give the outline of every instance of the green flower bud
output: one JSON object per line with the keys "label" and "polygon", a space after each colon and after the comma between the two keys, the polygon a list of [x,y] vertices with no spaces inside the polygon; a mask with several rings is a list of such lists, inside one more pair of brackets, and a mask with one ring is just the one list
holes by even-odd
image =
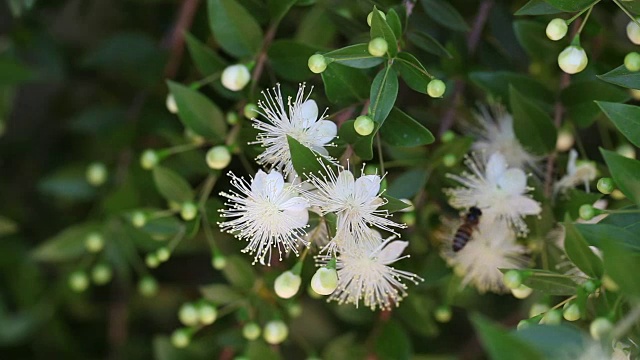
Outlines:
{"label": "green flower bud", "polygon": [[318,74],[324,72],[326,69],[328,64],[326,59],[323,55],[319,54],[315,54],[311,56],[310,56],[308,60],[308,66],[311,72]]}
{"label": "green flower bud", "polygon": [[102,235],[98,232],[90,232],[85,239],[85,248],[91,253],[97,253],[101,251],[104,247],[104,240]]}
{"label": "green flower bud", "polygon": [[226,146],[221,145],[213,147],[207,152],[206,157],[206,161],[209,168],[216,170],[220,170],[227,167],[231,161],[231,154]]}
{"label": "green flower bud", "polygon": [[135,211],[131,216],[131,222],[135,228],[141,228],[145,226],[146,222],[146,216],[143,212],[139,211]]}
{"label": "green flower bud", "polygon": [[599,281],[598,281],[591,279],[589,280],[588,280],[583,284],[582,285],[583,289],[589,294],[594,293],[600,286]]}
{"label": "green flower bud", "polygon": [[189,330],[185,328],[179,328],[181,329],[177,329],[172,333],[171,338],[171,343],[177,348],[183,348],[187,347],[190,343],[191,339],[191,334]]}
{"label": "green flower bud", "polygon": [[371,117],[364,115],[360,116],[358,116],[354,122],[354,128],[357,133],[362,136],[366,136],[371,134],[375,128],[375,124]]}
{"label": "green flower bud", "polygon": [[563,316],[565,320],[570,321],[574,321],[579,320],[581,316],[579,306],[574,302],[569,302],[567,303],[566,303],[563,309]]}
{"label": "green flower bud", "polygon": [[445,305],[441,305],[436,308],[434,315],[436,320],[441,323],[446,323],[450,321],[452,316],[451,308],[449,306]]}
{"label": "green flower bud", "polygon": [[548,305],[544,304],[536,303],[531,306],[531,307],[529,311],[529,317],[532,318],[536,316],[546,312],[550,309]]}
{"label": "green flower bud", "polygon": [[146,255],[145,260],[146,265],[150,268],[157,268],[160,264],[160,262],[156,254],[152,253],[150,253]]}
{"label": "green flower bud", "polygon": [[89,184],[96,187],[101,185],[105,183],[107,179],[108,172],[106,167],[103,163],[95,162],[90,164],[87,168],[86,173],[86,179]]}
{"label": "green flower bud", "polygon": [[549,22],[546,28],[546,35],[550,40],[557,41],[565,37],[568,30],[568,26],[565,20],[560,18],[555,18]]}
{"label": "green flower bud", "polygon": [[523,299],[527,298],[532,292],[534,290],[522,284],[520,286],[516,288],[511,290],[513,296],[519,299]]}
{"label": "green flower bud", "polygon": [[159,262],[165,262],[169,259],[171,254],[170,250],[166,247],[162,247],[158,249],[157,249],[155,254]]}
{"label": "green flower bud", "polygon": [[232,91],[240,91],[248,84],[251,79],[251,75],[248,69],[245,65],[241,64],[237,64],[226,67],[222,72],[221,81],[224,87]]}
{"label": "green flower bud", "polygon": [[371,40],[368,45],[368,52],[373,56],[377,57],[381,57],[385,55],[387,53],[389,45],[385,39],[381,37],[378,37]]}
{"label": "green flower bud", "polygon": [[231,112],[227,112],[225,118],[226,118],[226,122],[230,125],[235,125],[239,123],[240,119],[237,113],[233,111],[229,111]]}
{"label": "green flower bud", "polygon": [[178,313],[178,317],[181,323],[187,326],[194,326],[198,324],[199,320],[199,313],[197,308],[193,304],[189,303],[184,303],[180,308]]}
{"label": "green flower bud", "polygon": [[408,213],[403,213],[401,217],[401,222],[406,224],[408,226],[414,226],[416,222],[416,214],[413,212],[406,212]]}
{"label": "green flower bud", "polygon": [[540,324],[551,325],[558,325],[561,323],[562,319],[562,314],[560,310],[556,309],[554,309],[547,311],[547,312],[542,318],[540,321]]}
{"label": "green flower bud", "polygon": [[217,318],[218,314],[216,307],[209,303],[205,302],[198,305],[198,315],[200,323],[204,325],[209,325],[214,323]]}
{"label": "green flower bud", "polygon": [[[371,11],[367,16],[367,22],[368,26],[371,26],[373,14],[373,11]],[[386,14],[383,12],[379,10],[377,10],[379,14],[380,14],[382,18],[386,20]]]}
{"label": "green flower bud", "polygon": [[248,340],[253,340],[257,339],[260,335],[261,333],[261,329],[258,324],[254,323],[255,322],[250,322],[243,326],[242,333],[244,337]]}
{"label": "green flower bud", "polygon": [[296,318],[300,316],[302,314],[303,310],[302,306],[298,303],[296,303],[298,302],[290,304],[287,308],[287,311],[290,317],[292,318]]}
{"label": "green flower bud", "polygon": [[91,277],[93,282],[98,285],[102,285],[106,284],[111,281],[113,273],[111,267],[107,264],[102,263],[95,265],[92,269],[91,273]]}
{"label": "green flower bud", "polygon": [[588,59],[586,53],[582,47],[576,45],[572,45],[567,47],[559,54],[558,59],[558,65],[565,73],[570,74],[575,74],[580,72],[584,70],[588,63]]}
{"label": "green flower bud", "polygon": [[315,292],[321,295],[329,295],[334,292],[337,287],[338,283],[338,278],[337,273],[335,269],[330,269],[326,267],[320,267],[313,276],[311,280],[311,286]]}
{"label": "green flower bud", "polygon": [[301,284],[301,277],[295,274],[291,271],[286,271],[279,275],[276,279],[274,285],[274,289],[276,293],[280,298],[287,299],[293,297],[298,291]]}
{"label": "green flower bud", "polygon": [[192,202],[186,202],[182,204],[181,211],[180,213],[183,220],[188,221],[193,220],[196,216],[198,212],[198,209],[196,205]]}
{"label": "green flower bud", "polygon": [[444,167],[452,167],[456,165],[458,160],[455,154],[445,154],[442,159]]}
{"label": "green flower bud", "polygon": [[173,114],[177,114],[178,112],[178,108],[176,103],[175,98],[172,94],[169,93],[166,98],[165,104],[168,111]]}
{"label": "green flower bud", "polygon": [[217,270],[221,270],[225,268],[227,263],[226,259],[227,258],[220,254],[215,254],[212,259],[212,264],[213,268]]}
{"label": "green flower bud", "polygon": [[612,179],[608,177],[606,177],[598,180],[597,184],[597,188],[601,193],[606,194],[611,194],[615,188],[615,185]]}
{"label": "green flower bud", "polygon": [[255,118],[259,115],[258,110],[259,112],[259,109],[256,104],[251,103],[247,103],[249,104],[246,104],[243,110],[244,115],[247,119],[251,119]]}
{"label": "green flower bud", "polygon": [[437,79],[433,79],[428,83],[427,88],[427,93],[430,97],[435,98],[441,98],[444,94],[446,90],[446,86],[444,82],[441,80]]}
{"label": "green flower bud", "polygon": [[88,288],[89,284],[89,279],[86,273],[80,270],[78,270],[71,273],[68,279],[68,284],[72,291],[80,293],[84,291]]}
{"label": "green flower bud", "polygon": [[580,218],[587,221],[592,219],[594,218],[596,214],[596,210],[592,205],[588,204],[583,204],[579,209],[579,214]]}
{"label": "green flower bud", "polygon": [[636,157],[636,152],[634,148],[629,144],[626,143],[621,145],[616,148],[616,152],[622,156],[627,157],[625,158],[635,159]]}
{"label": "green flower bud", "polygon": [[600,340],[606,338],[610,333],[613,329],[613,325],[611,321],[604,317],[598,317],[591,323],[589,328],[591,336],[596,340]]}
{"label": "green flower bud", "polygon": [[142,154],[140,158],[140,163],[142,168],[147,170],[151,170],[152,169],[158,164],[160,160],[157,154],[154,150],[148,149],[142,153]]}
{"label": "green flower bud", "polygon": [[446,130],[442,135],[440,139],[442,143],[448,143],[454,140],[456,136],[456,135],[453,131],[449,130]]}
{"label": "green flower bud", "polygon": [[288,329],[287,325],[283,322],[279,320],[274,320],[267,323],[264,328],[263,332],[263,336],[266,342],[270,344],[275,345],[282,343],[288,336]]}
{"label": "green flower bud", "polygon": [[521,273],[517,270],[510,270],[506,272],[505,272],[503,276],[503,282],[507,288],[511,289],[515,289],[519,288],[522,284],[523,279]]}
{"label": "green flower bud", "polygon": [[640,54],[636,52],[630,52],[625,56],[624,60],[624,64],[627,70],[634,72],[640,71]]}
{"label": "green flower bud", "polygon": [[158,289],[158,285],[156,280],[152,277],[148,276],[143,276],[138,283],[138,290],[140,294],[146,297],[151,297],[155,295],[157,293]]}

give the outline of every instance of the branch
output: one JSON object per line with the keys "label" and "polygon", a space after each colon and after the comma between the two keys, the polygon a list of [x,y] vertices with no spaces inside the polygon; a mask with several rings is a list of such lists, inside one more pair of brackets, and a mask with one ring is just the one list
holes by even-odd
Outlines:
{"label": "branch", "polygon": [[176,74],[181,62],[184,50],[184,32],[190,28],[199,4],[199,0],[184,0],[179,10],[175,26],[169,38],[170,57],[165,66],[164,72],[165,78],[173,78]]}

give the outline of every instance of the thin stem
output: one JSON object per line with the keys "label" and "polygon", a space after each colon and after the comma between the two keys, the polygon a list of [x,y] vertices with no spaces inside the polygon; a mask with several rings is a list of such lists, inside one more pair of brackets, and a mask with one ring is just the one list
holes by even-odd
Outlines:
{"label": "thin stem", "polygon": [[198,89],[203,86],[211,83],[215,81],[221,77],[221,72],[216,72],[200,80],[194,82],[189,85],[193,89]]}
{"label": "thin stem", "polygon": [[377,148],[379,160],[380,168],[380,172],[381,176],[384,176],[385,172],[385,168],[383,154],[381,143],[380,135],[378,131],[376,134],[376,138]]}
{"label": "thin stem", "polygon": [[573,21],[579,17],[585,12],[589,10],[599,2],[601,0],[597,0],[589,6],[578,13],[571,18],[567,20],[566,21],[567,25],[570,25]]}
{"label": "thin stem", "polygon": [[579,33],[580,35],[582,31],[589,18],[595,4],[592,4],[588,9],[588,11],[577,32],[577,35],[575,36],[579,36]]}
{"label": "thin stem", "polygon": [[615,4],[623,10],[623,11],[636,25],[640,26],[640,22],[618,1],[620,0],[613,0]]}
{"label": "thin stem", "polygon": [[572,300],[576,299],[577,297],[577,295],[574,295],[570,297],[557,304],[549,310],[553,310],[558,308],[562,306]]}

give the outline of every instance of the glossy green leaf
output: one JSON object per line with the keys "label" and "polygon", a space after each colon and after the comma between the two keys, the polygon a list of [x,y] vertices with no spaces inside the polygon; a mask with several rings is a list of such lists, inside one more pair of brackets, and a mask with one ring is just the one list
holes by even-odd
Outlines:
{"label": "glossy green leaf", "polygon": [[243,299],[245,296],[228,285],[222,284],[210,284],[212,285],[201,286],[199,290],[203,297],[212,302],[218,305],[224,305],[238,301]]}
{"label": "glossy green leaf", "polygon": [[559,219],[563,218],[565,214],[569,214],[572,220],[577,220],[579,217],[579,208],[585,204],[592,204],[601,198],[602,194],[598,192],[592,192],[588,193],[578,189],[570,189],[565,193],[560,195],[557,200],[553,210],[555,217]]}
{"label": "glossy green leaf", "polygon": [[398,80],[397,75],[391,66],[387,66],[377,74],[371,86],[370,97],[369,114],[374,121],[379,124],[382,125],[389,114],[395,103],[398,92]]}
{"label": "glossy green leaf", "polygon": [[515,336],[523,340],[543,353],[546,359],[558,359],[564,357],[569,349],[582,349],[589,345],[588,341],[580,330],[576,327],[562,324],[552,326],[544,325],[532,324],[524,328],[516,330],[512,332]]}
{"label": "glossy green leaf", "polygon": [[623,293],[635,297],[640,297],[640,278],[631,273],[640,263],[640,252],[636,249],[630,249],[627,245],[611,241],[603,241],[602,246],[605,272],[620,288]]}
{"label": "glossy green leaf", "polygon": [[18,231],[18,226],[16,222],[6,217],[2,216],[0,216],[0,237],[9,235],[13,234]]}
{"label": "glossy green leaf", "polygon": [[640,107],[631,105],[608,102],[597,101],[596,103],[605,114],[631,143],[640,148]]}
{"label": "glossy green leaf", "polygon": [[529,20],[518,20],[513,23],[513,28],[518,41],[530,57],[535,60],[547,64],[554,64],[558,61],[556,56],[548,56],[548,54],[553,54],[560,53],[566,45],[560,42],[552,41],[545,36],[546,24],[537,21]]}
{"label": "glossy green leaf", "polygon": [[524,96],[537,102],[544,102],[550,104],[555,101],[554,95],[542,84],[533,78],[526,75],[504,71],[490,71],[486,72],[473,72],[468,75],[471,81],[477,85],[500,99],[507,104],[510,102],[510,87],[513,87]]}
{"label": "glossy green leaf", "polygon": [[577,12],[586,9],[590,5],[594,3],[594,0],[544,0],[548,3],[554,7],[561,10],[565,12]]}
{"label": "glossy green leaf", "polygon": [[412,169],[405,172],[391,181],[387,190],[386,194],[398,198],[411,198],[417,194],[422,189],[426,183],[428,178],[428,172],[424,169]]}
{"label": "glossy green leaf", "polygon": [[175,99],[178,109],[178,115],[183,124],[198,134],[208,139],[222,142],[226,136],[227,126],[223,114],[219,108],[205,96],[197,91],[178,83],[167,81],[169,88]]}
{"label": "glossy green leaf", "polygon": [[402,37],[403,31],[402,21],[400,17],[396,11],[392,8],[387,12],[386,17],[386,21],[389,26],[392,30],[396,38],[396,39],[400,39]]}
{"label": "glossy green leaf", "polygon": [[190,185],[182,176],[170,169],[160,166],[156,166],[153,170],[153,177],[156,187],[160,193],[165,199],[176,202],[180,204],[193,200],[194,196],[194,192]]}
{"label": "glossy green leaf", "polygon": [[[567,275],[544,270],[532,269],[525,270],[532,273],[523,282],[523,284],[533,289],[538,290],[547,295],[566,296],[575,295],[578,284]],[[503,273],[511,269],[500,269]]]}
{"label": "glossy green leaf", "polygon": [[571,120],[580,127],[587,127],[591,125],[600,114],[600,110],[594,100],[614,102],[624,102],[630,99],[630,93],[625,90],[598,80],[586,81],[573,82],[561,92],[561,100],[567,109],[567,113]]}
{"label": "glossy green leaf", "polygon": [[425,127],[409,115],[394,106],[389,114],[387,119],[380,130],[381,138],[387,143],[394,146],[408,147],[426,145],[432,143],[435,139],[432,133]]}
{"label": "glossy green leaf", "polygon": [[382,206],[378,209],[385,210],[386,210],[390,213],[393,213],[407,208],[410,206],[409,205],[401,200],[395,198],[389,195],[385,194],[381,196],[386,202],[387,203]]}
{"label": "glossy green leaf", "polygon": [[540,360],[544,359],[542,354],[532,346],[525,341],[510,333],[503,329],[486,318],[478,314],[472,314],[471,320],[484,348],[492,360]]}
{"label": "glossy green leaf", "polygon": [[375,38],[380,37],[384,38],[388,44],[388,54],[393,57],[398,53],[397,39],[393,31],[387,22],[382,16],[378,10],[374,7],[374,10],[372,16],[370,33],[371,39]]}
{"label": "glossy green leaf", "polygon": [[322,74],[326,95],[330,102],[340,105],[346,105],[354,102],[361,101],[367,98],[369,91],[368,85],[370,82],[369,78],[360,70],[335,63],[331,63]]}
{"label": "glossy green leaf", "polygon": [[[598,223],[603,225],[605,224],[620,227],[632,232],[640,234],[640,212],[633,212],[629,213],[624,213],[610,214]],[[637,210],[640,208],[637,206],[628,206],[621,209],[622,210]]]}
{"label": "glossy green leaf", "polygon": [[268,6],[270,15],[273,22],[279,22],[287,13],[291,8],[298,0],[268,0]]}
{"label": "glossy green leaf", "polygon": [[205,76],[208,76],[217,72],[221,72],[227,65],[225,61],[221,58],[211,49],[197,39],[192,35],[188,33],[185,33],[186,44],[192,59],[196,67],[201,74]]}
{"label": "glossy green leaf", "polygon": [[368,51],[368,44],[364,43],[362,44],[356,44],[347,46],[324,54],[325,58],[331,60],[340,64],[355,68],[368,68],[376,66],[383,62],[384,58],[372,56]]}
{"label": "glossy green leaf", "polygon": [[601,222],[596,224],[575,224],[575,226],[589,244],[596,247],[601,248],[604,242],[615,242],[626,246],[631,249],[635,249],[636,251],[640,251],[640,233],[629,230],[624,227],[608,224]]}
{"label": "glossy green leaf", "polygon": [[452,60],[453,57],[449,51],[441,44],[434,38],[428,34],[423,32],[410,32],[406,34],[409,41],[417,47],[434,55],[447,58]]}
{"label": "glossy green leaf", "polygon": [[513,115],[514,130],[518,139],[523,146],[534,154],[543,155],[554,150],[556,143],[557,131],[549,115],[533,103],[527,99],[512,86],[510,89],[510,102]]}
{"label": "glossy green leaf", "polygon": [[268,56],[271,67],[275,70],[278,77],[292,81],[303,81],[314,75],[309,69],[307,64],[308,58],[317,52],[317,48],[296,41],[285,39],[273,41],[268,50]]}
{"label": "glossy green leaf", "polygon": [[565,251],[569,259],[582,271],[589,276],[599,278],[603,275],[603,269],[602,260],[590,249],[588,244],[580,232],[578,232],[574,225],[567,216],[564,223],[565,233],[565,239],[564,243]]}
{"label": "glossy green leaf", "polygon": [[445,0],[420,0],[426,14],[436,22],[445,27],[455,31],[468,31],[469,28],[464,19],[455,8],[455,7]]}
{"label": "glossy green leaf", "polygon": [[71,166],[60,169],[51,174],[44,177],[38,183],[38,192],[61,199],[72,201],[83,201],[88,200],[94,197],[96,192],[96,188],[90,185],[86,179],[86,169],[82,167]]}
{"label": "glossy green leaf", "polygon": [[562,13],[562,10],[559,10],[543,0],[531,0],[517,11],[514,14],[520,16],[525,15],[546,15],[553,14]]}
{"label": "glossy green leaf", "polygon": [[389,321],[384,324],[380,330],[380,335],[375,343],[375,351],[378,359],[383,360],[397,360],[410,359],[413,353],[411,341],[405,330],[396,321]]}
{"label": "glossy green leaf", "polygon": [[[227,257],[227,263],[225,267],[222,271],[228,281],[235,287],[248,290],[254,286],[255,280],[255,274],[253,268],[247,259],[238,255],[231,255]],[[273,256],[278,256],[277,254]]]}
{"label": "glossy green leaf", "polygon": [[400,52],[397,57],[394,63],[394,68],[397,69],[400,75],[407,85],[414,90],[421,93],[426,94],[427,86],[432,79],[429,75],[424,66],[420,62],[419,60],[412,55],[406,52]]}
{"label": "glossy green leaf", "polygon": [[331,167],[331,164],[319,154],[299,142],[291,136],[287,135],[289,148],[294,169],[299,176],[303,176],[305,174],[322,174],[326,173],[325,167]]}
{"label": "glossy green leaf", "polygon": [[596,76],[600,79],[609,83],[628,88],[633,89],[640,89],[640,72],[634,72],[627,70],[625,66],[622,65],[602,75]]}
{"label": "glossy green leaf", "polygon": [[225,51],[234,56],[240,58],[247,58],[252,56],[260,49],[263,36],[262,30],[256,21],[248,11],[235,0],[208,0],[208,5],[209,23],[215,37],[219,44]]}
{"label": "glossy green leaf", "polygon": [[624,157],[614,152],[602,149],[600,150],[610,171],[616,185],[628,198],[636,204],[640,204],[640,183],[639,179],[640,169],[640,161]]}
{"label": "glossy green leaf", "polygon": [[33,79],[34,75],[31,70],[24,65],[17,61],[9,57],[5,56],[0,56],[0,86],[10,86],[19,84]]}
{"label": "glossy green leaf", "polygon": [[100,229],[99,225],[95,223],[86,223],[88,224],[74,225],[64,230],[40,244],[32,251],[31,256],[38,261],[53,262],[67,261],[77,258],[86,253],[85,244],[86,237],[89,233]]}

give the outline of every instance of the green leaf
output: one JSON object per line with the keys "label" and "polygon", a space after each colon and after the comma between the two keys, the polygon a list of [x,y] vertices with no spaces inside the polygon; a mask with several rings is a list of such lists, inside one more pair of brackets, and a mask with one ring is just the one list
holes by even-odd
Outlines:
{"label": "green leaf", "polygon": [[540,101],[551,104],[555,101],[554,95],[542,84],[536,80],[526,75],[504,71],[489,71],[487,72],[473,72],[468,75],[471,81],[480,87],[496,96],[505,103],[509,103],[510,99],[510,87],[514,87],[520,93],[530,99],[535,99],[535,101]]}
{"label": "green leaf", "polygon": [[551,41],[544,35],[546,30],[546,24],[537,21],[529,20],[518,20],[513,23],[513,28],[516,36],[519,42],[527,53],[531,58],[546,64],[557,63],[557,57],[547,55],[551,53],[560,53],[565,45],[560,42]]}
{"label": "green leaf", "polygon": [[398,198],[410,198],[416,195],[419,190],[423,188],[427,181],[428,173],[425,169],[413,169],[403,173],[391,181],[386,193],[391,196]]}
{"label": "green leaf", "polygon": [[520,16],[525,15],[548,15],[553,14],[562,13],[562,11],[554,7],[548,3],[543,0],[531,0],[517,11],[514,14]]}
{"label": "green leaf", "polygon": [[82,201],[92,199],[96,192],[96,188],[92,186],[86,181],[85,168],[83,167],[72,166],[60,169],[51,174],[41,179],[38,183],[38,190],[44,194],[62,199],[74,201]]}
{"label": "green leaf", "polygon": [[256,21],[246,9],[235,0],[208,0],[208,5],[209,23],[215,37],[218,42],[223,49],[230,54],[238,58],[248,58],[254,55],[260,49],[263,37],[262,30]]}
{"label": "green leaf", "polygon": [[561,10],[565,12],[577,12],[581,11],[585,9],[590,5],[594,3],[594,0],[544,0],[548,3],[554,7]]}
{"label": "green leaf", "polygon": [[251,289],[255,282],[255,274],[251,265],[243,258],[237,255],[230,255],[227,259],[227,263],[225,267],[222,271],[229,282],[235,287],[243,289]]}
{"label": "green leaf", "polygon": [[640,107],[631,105],[608,102],[596,101],[596,103],[605,114],[631,143],[640,148]]}
{"label": "green leaf", "polygon": [[[640,212],[636,212],[632,213],[622,213],[610,214],[597,224],[604,224],[613,225],[627,230],[633,232],[640,233]],[[621,209],[622,210],[639,210],[639,206],[628,206]]]}
{"label": "green leaf", "polygon": [[273,23],[277,23],[281,21],[281,20],[287,13],[290,9],[298,0],[269,0],[268,3],[269,12]]}
{"label": "green leaf", "polygon": [[292,40],[285,39],[279,40],[272,43],[268,50],[269,63],[279,77],[291,81],[303,81],[314,75],[307,66],[308,58],[317,52],[317,48]]}
{"label": "green leaf", "polygon": [[16,222],[6,217],[2,216],[0,216],[0,237],[10,235],[18,231],[18,226]]}
{"label": "green leaf", "polygon": [[392,8],[387,12],[386,17],[386,21],[389,26],[392,30],[396,38],[396,39],[400,39],[402,36],[403,31],[402,22],[397,12]]}
{"label": "green leaf", "polygon": [[[532,273],[523,282],[523,284],[533,289],[540,291],[546,295],[565,296],[575,295],[578,284],[566,275],[544,270],[532,269],[525,270]],[[504,273],[511,269],[499,269]]]}
{"label": "green leaf", "polygon": [[203,297],[212,302],[218,305],[224,305],[235,302],[241,300],[245,298],[245,296],[229,286],[224,284],[213,284],[211,285],[201,286],[199,290]]}
{"label": "green leaf", "polygon": [[193,200],[194,196],[194,192],[190,185],[182,176],[170,169],[160,166],[156,166],[153,170],[153,178],[157,188],[160,193],[165,199],[176,202],[180,204]]}
{"label": "green leaf", "polygon": [[396,68],[407,85],[414,90],[421,93],[426,94],[427,86],[432,79],[424,67],[417,58],[410,54],[405,52],[400,52],[397,57],[393,67]]}
{"label": "green leaf", "polygon": [[596,224],[575,224],[576,228],[590,245],[602,248],[604,242],[614,242],[626,246],[631,249],[635,249],[636,251],[640,251],[640,233],[630,231],[623,227],[612,225],[601,222]]}
{"label": "green leaf", "polygon": [[283,359],[279,352],[275,348],[270,346],[266,343],[262,341],[251,341],[247,343],[246,356],[249,359],[272,360],[278,360]]}
{"label": "green leaf", "polygon": [[558,359],[565,356],[567,349],[582,349],[589,345],[582,332],[576,327],[571,327],[567,325],[559,325],[553,326],[533,324],[513,332],[515,336],[525,341],[538,350],[543,352],[546,359]]}
{"label": "green leaf", "polygon": [[382,125],[393,107],[397,98],[398,90],[398,82],[397,75],[391,66],[387,66],[376,75],[371,86],[370,95],[369,113],[372,119],[380,125]]}
{"label": "green leaf", "polygon": [[441,25],[455,31],[459,31],[464,32],[470,30],[464,19],[453,6],[448,1],[440,0],[420,0],[426,14],[432,19]]}
{"label": "green leaf", "polygon": [[325,167],[329,167],[333,166],[324,158],[319,154],[303,145],[291,136],[287,135],[288,144],[294,169],[299,176],[303,176],[305,174],[326,174]]}
{"label": "green leaf", "polygon": [[627,70],[625,66],[622,65],[602,75],[597,75],[598,78],[609,83],[632,89],[640,89],[640,72],[634,72]]}
{"label": "green leaf", "polygon": [[390,213],[393,213],[407,208],[410,206],[409,205],[401,200],[395,198],[389,195],[385,194],[380,197],[386,200],[386,204],[383,205],[378,208],[382,210],[386,210]]}
{"label": "green leaf", "polygon": [[87,235],[91,232],[99,230],[100,226],[95,223],[85,223],[87,224],[75,225],[67,228],[53,237],[46,240],[40,244],[32,251],[31,256],[38,261],[53,262],[57,262],[66,261],[78,258],[86,252],[84,243]]}
{"label": "green leaf", "polygon": [[33,74],[31,70],[19,62],[9,57],[5,56],[0,56],[0,86],[11,86],[20,84],[33,79]]}
{"label": "green leaf", "polygon": [[388,53],[392,58],[398,53],[397,39],[393,31],[387,22],[382,16],[378,10],[374,7],[372,15],[370,34],[372,40],[373,39],[379,37],[384,38],[388,44]]}
{"label": "green leaf", "polygon": [[581,190],[575,189],[570,189],[559,197],[553,210],[555,217],[559,219],[564,217],[563,216],[568,213],[572,220],[578,219],[579,215],[579,208],[585,204],[592,204],[601,198],[602,194],[598,192],[587,193]]}
{"label": "green leaf", "polygon": [[395,146],[409,147],[425,145],[432,143],[435,139],[431,132],[421,124],[409,115],[397,108],[393,107],[387,119],[380,130],[380,134],[382,139],[389,144]]}
{"label": "green leaf", "polygon": [[428,34],[423,32],[409,32],[407,35],[408,40],[412,43],[419,48],[432,54],[441,57],[445,57],[451,60],[453,57],[449,51],[441,44],[434,38]]}
{"label": "green leaf", "polygon": [[410,359],[413,353],[411,341],[405,330],[396,321],[388,321],[381,327],[378,339],[375,343],[375,351],[378,359],[385,360],[395,360]]}
{"label": "green leaf", "polygon": [[223,70],[227,65],[225,61],[221,58],[212,50],[189,33],[185,33],[185,38],[187,47],[195,65],[198,70],[202,75],[207,76]]}
{"label": "green leaf", "polygon": [[360,135],[355,131],[354,124],[355,120],[348,120],[341,125],[338,134],[339,138],[347,142],[352,145],[355,152],[362,160],[371,160],[373,157],[373,139],[379,127],[379,126],[376,122],[374,129],[371,134],[364,136]]}
{"label": "green leaf", "polygon": [[360,70],[335,63],[331,63],[321,75],[324,83],[325,91],[327,97],[330,102],[340,105],[347,105],[358,101],[362,101],[367,98],[369,90],[368,85],[370,82],[369,78]]}
{"label": "green leaf", "polygon": [[541,109],[533,103],[529,101],[513,87],[510,87],[510,103],[513,114],[514,128],[515,133],[518,139],[523,146],[534,154],[543,155],[555,150],[557,131],[550,117]]}
{"label": "green leaf", "polygon": [[640,251],[631,249],[626,245],[611,241],[603,241],[602,246],[605,272],[620,288],[625,294],[640,298],[640,278],[631,272],[636,269],[640,263]]}
{"label": "green leaf", "polygon": [[368,51],[368,44],[365,43],[361,44],[355,44],[323,54],[323,56],[328,59],[343,65],[355,68],[369,68],[378,65],[384,61],[384,58],[372,56]]}
{"label": "green leaf", "polygon": [[179,117],[185,126],[189,128],[196,133],[206,138],[220,142],[224,141],[227,129],[223,114],[219,108],[205,96],[197,91],[178,83],[167,81],[170,91],[173,95],[177,104]]}
{"label": "green leaf", "polygon": [[603,274],[603,269],[602,260],[590,249],[588,244],[582,235],[575,227],[569,218],[565,216],[564,228],[565,226],[565,239],[564,243],[565,251],[569,259],[581,270],[590,277],[600,278]]}
{"label": "green leaf", "polygon": [[542,360],[543,356],[532,346],[515,335],[511,334],[500,327],[494,324],[484,317],[478,314],[472,314],[471,319],[477,334],[489,356],[493,360]]}
{"label": "green leaf", "polygon": [[630,99],[630,95],[627,91],[601,81],[595,80],[593,81],[584,81],[574,82],[562,91],[561,96],[562,103],[567,107],[568,114],[575,124],[581,127],[586,127],[591,125],[598,115],[600,115],[600,110],[594,100],[599,100],[613,102],[624,102]]}
{"label": "green leaf", "polygon": [[636,204],[640,204],[640,183],[639,179],[640,169],[640,161],[624,157],[614,152],[602,149],[600,150],[610,171],[616,185],[627,197]]}

